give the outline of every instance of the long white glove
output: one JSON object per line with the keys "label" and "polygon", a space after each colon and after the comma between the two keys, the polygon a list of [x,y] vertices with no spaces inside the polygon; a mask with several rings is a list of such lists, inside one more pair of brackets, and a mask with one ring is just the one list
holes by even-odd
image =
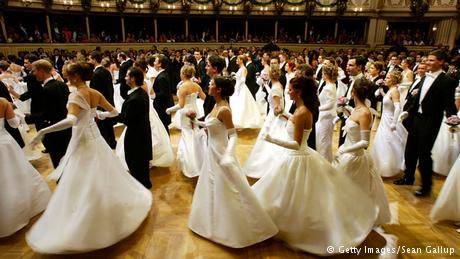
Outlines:
{"label": "long white glove", "polygon": [[16,116],[12,117],[14,118],[8,119],[7,120],[8,124],[13,128],[18,128],[20,124],[20,121],[18,117]]}
{"label": "long white glove", "polygon": [[116,109],[113,109],[113,110],[109,112],[110,111],[97,111],[97,118],[101,120],[103,120],[107,118],[117,117],[115,116],[119,115],[119,113]]}
{"label": "long white glove", "polygon": [[346,147],[343,147],[339,148],[338,153],[340,155],[344,153],[347,153],[355,151],[366,148],[368,147],[370,138],[370,130],[361,130],[360,133],[360,137],[361,137],[360,141]]}
{"label": "long white glove", "polygon": [[33,146],[37,145],[38,143],[39,142],[43,139],[44,135],[49,133],[63,130],[72,127],[77,122],[77,118],[76,116],[72,114],[68,114],[66,118],[50,126],[43,129],[39,130],[36,136],[32,139],[31,144]]}
{"label": "long white glove", "polygon": [[408,117],[409,115],[407,111],[403,111],[402,114],[401,112],[398,118],[398,122],[400,123]]}
{"label": "long white glove", "polygon": [[401,110],[400,102],[395,102],[394,105],[394,110],[393,119],[391,124],[390,127],[392,131],[396,130],[396,124],[399,118],[399,117]]}
{"label": "long white glove", "polygon": [[181,109],[180,105],[178,104],[175,105],[171,107],[166,109],[166,113],[169,115],[173,112],[177,111],[177,110]]}
{"label": "long white glove", "polygon": [[294,150],[299,150],[300,146],[297,141],[293,140],[283,140],[271,137],[271,135],[270,134],[266,134],[263,139],[269,142],[283,147],[286,148]]}
{"label": "long white glove", "polygon": [[229,139],[223,156],[220,162],[220,165],[227,167],[233,165],[235,149],[237,141],[237,135],[236,130],[237,129],[233,128],[231,129],[227,129]]}
{"label": "long white glove", "polygon": [[205,126],[206,128],[206,123],[195,118],[193,121],[193,124],[195,124],[199,126],[204,128]]}

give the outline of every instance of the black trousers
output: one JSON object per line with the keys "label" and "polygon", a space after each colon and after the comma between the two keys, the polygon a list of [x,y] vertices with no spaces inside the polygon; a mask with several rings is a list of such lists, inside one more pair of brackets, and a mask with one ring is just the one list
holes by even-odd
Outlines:
{"label": "black trousers", "polygon": [[67,129],[65,130],[46,134],[42,142],[49,154],[54,168],[57,168],[61,159],[65,154],[71,137],[71,129]]}
{"label": "black trousers", "polygon": [[110,147],[111,149],[115,149],[116,147],[116,141],[113,126],[114,125],[113,121],[108,118],[104,120],[97,120],[97,122],[96,123],[101,134],[104,139]]}
{"label": "black trousers", "polygon": [[419,170],[421,174],[422,182],[422,191],[431,191],[432,183],[432,166],[433,162],[431,156],[431,151],[437,136],[439,129],[435,127],[440,123],[436,123],[431,116],[427,116],[422,114],[416,114],[410,126],[405,151],[405,165],[406,167],[404,176],[408,182],[413,182],[415,179],[415,172],[418,161],[419,165]]}
{"label": "black trousers", "polygon": [[343,144],[345,140],[345,136],[343,136],[343,128],[345,125],[346,121],[345,116],[344,118],[342,113],[339,117],[340,117],[341,124],[339,132],[339,138],[338,145],[339,147]]}
{"label": "black trousers", "polygon": [[152,186],[150,179],[149,168],[149,162],[148,160],[142,161],[144,160],[140,159],[134,155],[132,157],[125,152],[125,159],[129,170],[132,176],[148,189],[150,189]]}

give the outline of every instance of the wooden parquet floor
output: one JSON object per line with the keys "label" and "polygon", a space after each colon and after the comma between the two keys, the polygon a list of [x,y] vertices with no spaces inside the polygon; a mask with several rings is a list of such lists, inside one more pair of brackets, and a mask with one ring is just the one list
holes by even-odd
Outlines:
{"label": "wooden parquet floor", "polygon": [[[187,226],[194,188],[197,180],[184,177],[176,165],[169,168],[153,168],[150,173],[153,184],[152,192],[154,196],[154,202],[149,216],[137,231],[127,238],[110,247],[89,253],[77,255],[43,255],[34,253],[27,245],[25,241],[25,234],[31,226],[40,216],[35,217],[28,226],[9,237],[0,239],[0,258],[162,258],[311,258],[315,255],[294,251],[284,246],[282,242],[271,239],[244,249],[235,249],[227,248],[204,239],[190,231]],[[460,233],[456,233],[456,227],[450,222],[433,225],[427,217],[446,177],[435,176],[433,194],[426,198],[417,198],[411,194],[416,186],[397,186],[392,184],[393,179],[384,179],[385,187],[392,211],[394,215],[392,223],[383,227],[386,233],[394,235],[398,238],[398,244],[400,249],[399,258],[460,258]],[[243,165],[249,154],[257,136],[258,130],[244,130],[238,132],[237,156]],[[385,239],[373,231],[359,248],[382,248],[385,244]],[[51,164],[47,155],[32,163],[45,176],[51,172]],[[344,254],[333,257],[344,258],[377,258],[378,254],[363,254],[363,250],[360,255],[352,254]],[[180,135],[180,131],[172,131],[171,138],[175,151]],[[439,247],[446,249],[453,248],[454,253],[437,253],[432,249]],[[337,131],[333,143],[337,143]],[[119,136],[121,129],[117,129],[117,136]],[[51,188],[55,187],[54,183],[50,183]]]}

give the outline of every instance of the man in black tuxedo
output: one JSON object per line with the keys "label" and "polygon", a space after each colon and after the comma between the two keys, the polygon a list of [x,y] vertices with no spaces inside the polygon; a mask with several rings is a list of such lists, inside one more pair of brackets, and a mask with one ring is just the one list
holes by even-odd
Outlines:
{"label": "man in black tuxedo", "polygon": [[[66,118],[67,116],[67,108],[66,108],[69,92],[68,86],[64,83],[53,78],[51,74],[53,68],[51,63],[43,59],[32,62],[32,70],[37,80],[43,82],[42,101],[42,108],[41,113],[35,115],[35,123],[42,128],[50,126]],[[54,167],[58,166],[61,159],[64,155],[71,137],[71,129],[68,129],[50,133],[45,135],[42,141],[46,149],[49,153]]]}
{"label": "man in black tuxedo", "polygon": [[206,87],[209,81],[209,79],[206,73],[206,62],[203,57],[202,53],[198,50],[197,50],[195,51],[194,52],[194,56],[196,60],[197,63],[196,68],[196,77],[198,77],[199,83],[203,90]]}
{"label": "man in black tuxedo", "polygon": [[123,104],[121,112],[115,119],[127,126],[124,142],[124,150],[126,163],[131,174],[142,184],[149,190],[152,186],[149,175],[149,161],[152,160],[152,143],[151,130],[149,118],[149,96],[141,87],[144,81],[143,71],[138,68],[132,67],[127,71],[126,80],[130,89],[127,93],[127,97]]}
{"label": "man in black tuxedo", "polygon": [[456,110],[454,98],[456,82],[443,72],[442,68],[448,57],[446,53],[442,50],[436,50],[430,53],[426,62],[429,73],[425,74],[425,79],[416,93],[412,92],[414,103],[408,111],[402,113],[401,118],[411,115],[413,120],[408,131],[408,136],[405,151],[405,161],[406,169],[403,177],[393,182],[398,185],[412,185],[414,181],[415,169],[419,161],[419,169],[422,179],[422,187],[414,193],[418,197],[430,195],[432,184],[432,164],[431,151],[438,133],[443,118],[444,110],[448,117],[456,114]]}
{"label": "man in black tuxedo", "polygon": [[[365,58],[361,56],[354,56],[349,59],[347,65],[346,71],[347,71],[349,76],[347,84],[346,92],[344,97],[345,97],[347,101],[346,105],[353,107],[355,106],[354,101],[352,97],[353,86],[355,81],[360,78],[364,77],[363,73],[366,62]],[[345,136],[343,136],[343,129],[346,120],[343,113],[339,115],[341,121],[341,125],[339,135],[339,146],[343,144],[345,140]]]}
{"label": "man in black tuxedo", "polygon": [[394,70],[402,72],[402,69],[399,64],[400,64],[401,61],[399,57],[395,54],[390,57],[390,59],[389,64],[386,70],[386,74]]}
{"label": "man in black tuxedo", "polygon": [[[426,69],[426,63],[420,63],[418,66],[417,71],[417,75],[414,81],[410,87],[407,95],[403,109],[403,111],[410,112],[408,111],[414,112],[417,110],[412,107],[419,104],[416,104],[416,100],[417,94],[419,90],[425,79]],[[406,119],[402,121],[403,126],[408,130],[409,130],[412,124],[413,119],[415,116],[415,114],[411,114]]]}
{"label": "man in black tuxedo", "polygon": [[57,72],[62,75],[62,69],[64,65],[65,62],[63,56],[62,56],[60,51],[57,48],[53,50],[53,57],[54,67]]}
{"label": "man in black tuxedo", "polygon": [[[89,55],[88,62],[94,65],[94,72],[93,77],[90,82],[90,87],[100,92],[107,100],[114,107],[114,97],[113,99],[114,92],[111,73],[101,65],[102,59],[102,55],[99,51],[94,51]],[[114,123],[114,120],[108,118],[104,120],[96,120],[96,123],[102,136],[110,147],[114,150],[116,147],[116,143],[114,131],[113,127]]]}
{"label": "man in black tuxedo", "polygon": [[119,76],[116,82],[116,83],[120,84],[120,94],[123,99],[127,99],[127,93],[130,88],[129,87],[126,83],[125,77],[129,68],[133,66],[133,61],[129,58],[127,57],[125,53],[121,52],[120,52],[117,57],[117,58],[120,63]]}
{"label": "man in black tuxedo", "polygon": [[[213,97],[208,94],[209,86],[210,83],[213,78],[219,75],[222,75],[222,72],[225,66],[225,61],[223,58],[216,55],[212,55],[208,57],[206,64],[206,73],[209,79],[207,82],[206,87],[202,89],[206,93],[206,98],[203,105],[205,116],[209,114],[211,112],[214,107],[215,103],[215,101],[214,97]],[[204,119],[204,117],[203,117],[199,119]]]}
{"label": "man in black tuxedo", "polygon": [[153,105],[168,134],[169,134],[169,129],[168,127],[171,122],[171,116],[166,113],[166,109],[174,105],[173,98],[170,89],[170,84],[168,75],[165,69],[167,68],[168,63],[168,59],[165,55],[161,54],[155,58],[154,66],[158,73],[153,85],[153,89],[155,93],[155,99]]}
{"label": "man in black tuxedo", "polygon": [[255,94],[256,94],[259,88],[259,86],[256,81],[256,76],[257,70],[253,62],[253,54],[248,52],[246,65],[247,71],[247,73],[245,82],[249,89],[253,97],[255,98]]}
{"label": "man in black tuxedo", "polygon": [[231,48],[228,51],[229,64],[228,65],[227,70],[228,74],[235,73],[238,71],[238,67],[236,63],[236,60],[237,58],[235,54],[236,50],[235,50]]}

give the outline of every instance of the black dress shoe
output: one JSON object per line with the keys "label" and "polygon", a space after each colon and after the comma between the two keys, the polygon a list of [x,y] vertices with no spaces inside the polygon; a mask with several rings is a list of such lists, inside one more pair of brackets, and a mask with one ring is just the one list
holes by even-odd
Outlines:
{"label": "black dress shoe", "polygon": [[393,182],[396,185],[413,185],[413,182],[415,181],[410,181],[403,177],[403,178],[398,179]]}
{"label": "black dress shoe", "polygon": [[430,191],[424,190],[418,190],[414,192],[414,195],[418,197],[425,197],[430,195]]}

